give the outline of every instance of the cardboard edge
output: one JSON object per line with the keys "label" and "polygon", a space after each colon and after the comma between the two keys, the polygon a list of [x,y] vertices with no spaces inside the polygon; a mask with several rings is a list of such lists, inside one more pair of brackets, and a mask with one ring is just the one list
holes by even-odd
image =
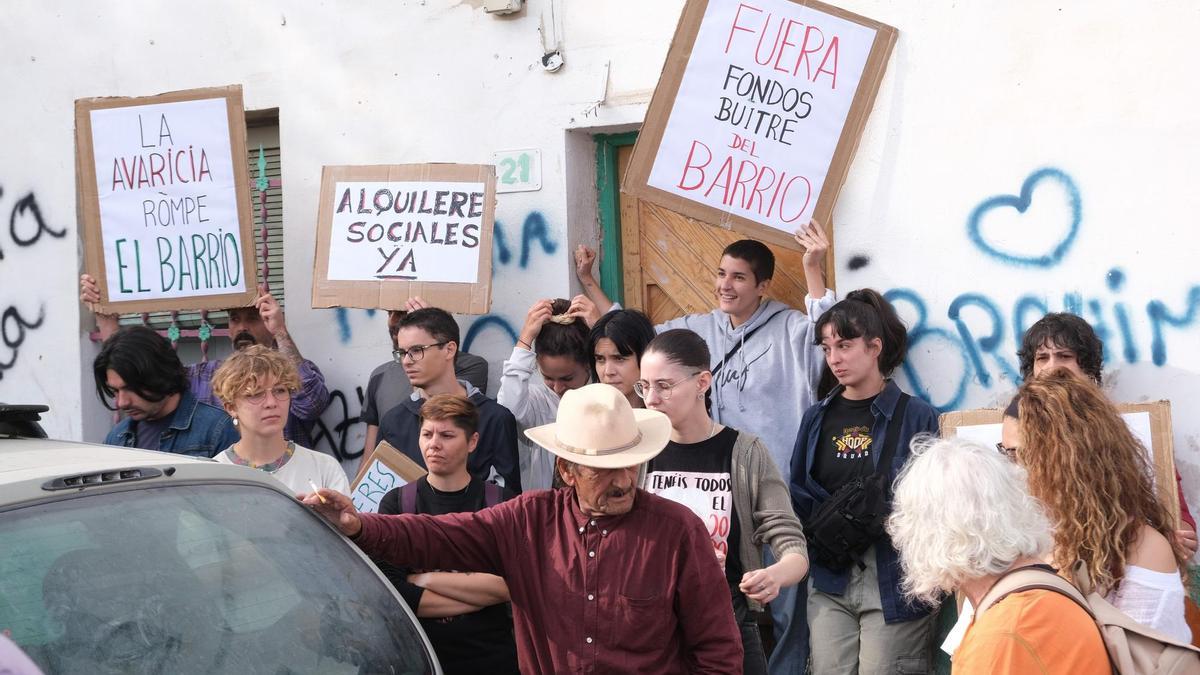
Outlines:
{"label": "cardboard edge", "polygon": [[386,441],[380,441],[370,454],[364,457],[360,464],[359,469],[350,485],[351,494],[360,483],[375,461],[379,461],[402,478],[408,482],[412,482],[427,474],[427,471]]}
{"label": "cardboard edge", "polygon": [[[637,140],[621,189],[632,196],[649,201],[711,226],[734,231],[765,242],[796,250],[804,250],[789,233],[744,217],[649,186],[648,179],[703,18],[708,6],[708,0],[687,0],[668,50],[668,55]],[[828,168],[824,182],[813,209],[813,217],[825,225],[831,244],[826,260],[827,285],[833,287],[835,282],[834,229],[832,221],[832,212],[845,181],[886,70],[899,31],[890,25],[814,0],[792,0],[794,4],[805,6],[875,30],[875,38]]]}
{"label": "cardboard edge", "polygon": [[[258,293],[258,281],[253,217],[250,203],[242,85],[227,85],[168,92],[140,97],[89,97],[75,100],[76,190],[77,210],[80,214],[80,235],[83,240],[83,270],[95,278],[100,288],[101,301],[90,308],[96,313],[114,314],[174,311],[220,310],[252,304]],[[227,108],[231,158],[241,157],[243,161],[234,161],[233,170],[240,230],[243,244],[242,259],[243,274],[247,284],[244,292],[144,300],[112,301],[108,295],[107,280],[90,114],[96,110],[199,100],[224,97]]]}
{"label": "cardboard edge", "polygon": [[[495,214],[497,203],[495,167],[489,164],[425,163],[394,165],[344,165],[323,167],[319,201],[311,300],[312,308],[349,307],[368,309],[402,309],[409,297],[420,296],[430,304],[454,313],[480,315],[490,312],[492,295],[492,266]],[[408,180],[484,183],[484,208],[481,220],[480,243],[480,261],[476,283],[380,281],[332,281],[327,279],[335,184],[340,181],[403,181]]]}

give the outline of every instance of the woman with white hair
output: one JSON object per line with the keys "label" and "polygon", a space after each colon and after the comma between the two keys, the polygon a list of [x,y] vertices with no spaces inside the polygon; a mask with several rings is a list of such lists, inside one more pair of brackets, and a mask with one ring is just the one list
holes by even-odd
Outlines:
{"label": "woman with white hair", "polygon": [[1055,570],[1041,563],[1052,547],[1049,521],[1040,502],[1028,494],[1025,471],[998,452],[971,441],[956,438],[936,440],[928,437],[914,440],[913,456],[901,473],[894,488],[893,511],[886,526],[900,555],[904,575],[903,588],[908,596],[930,603],[955,590],[963,592],[973,605],[987,609],[975,617],[953,657],[954,674],[1028,673],[1110,674],[1107,651],[1094,621],[1075,601],[1055,591],[1042,589],[1014,592],[996,599],[987,597],[994,586],[1006,575],[1025,569]]}

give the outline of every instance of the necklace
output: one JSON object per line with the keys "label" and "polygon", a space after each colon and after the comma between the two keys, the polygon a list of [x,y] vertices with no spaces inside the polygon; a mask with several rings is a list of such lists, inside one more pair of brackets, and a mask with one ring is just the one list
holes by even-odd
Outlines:
{"label": "necklace", "polygon": [[294,455],[295,449],[295,443],[292,441],[288,441],[284,454],[277,459],[271,462],[259,464],[248,461],[236,453],[235,449],[237,445],[232,446],[225,451],[228,459],[235,464],[261,470],[270,473],[275,473],[290,461]]}
{"label": "necklace", "polygon": [[712,420],[710,429],[710,433],[707,439],[710,439],[717,435],[718,431],[719,424],[714,420]]}

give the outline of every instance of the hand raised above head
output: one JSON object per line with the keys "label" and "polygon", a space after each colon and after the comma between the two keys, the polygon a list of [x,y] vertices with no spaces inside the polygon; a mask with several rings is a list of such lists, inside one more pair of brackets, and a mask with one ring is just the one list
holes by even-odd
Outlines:
{"label": "hand raised above head", "polygon": [[410,312],[431,307],[432,306],[420,296],[413,296],[406,301],[404,310]]}
{"label": "hand raised above head", "polygon": [[805,265],[822,264],[824,260],[829,247],[829,241],[823,226],[814,218],[805,226],[795,232],[794,239],[806,249],[802,259]]}
{"label": "hand raised above head", "polygon": [[581,244],[574,250],[574,257],[576,268],[577,277],[584,282],[592,280],[593,276],[593,267],[596,256],[596,252],[585,245]]}
{"label": "hand raised above head", "polygon": [[566,315],[573,318],[582,318],[589,328],[595,325],[602,315],[595,303],[585,295],[580,294],[571,299],[571,303]]}
{"label": "hand raised above head", "polygon": [[552,301],[547,299],[536,301],[529,309],[518,339],[518,344],[527,349],[532,349],[533,340],[539,335],[543,326],[553,317]]}

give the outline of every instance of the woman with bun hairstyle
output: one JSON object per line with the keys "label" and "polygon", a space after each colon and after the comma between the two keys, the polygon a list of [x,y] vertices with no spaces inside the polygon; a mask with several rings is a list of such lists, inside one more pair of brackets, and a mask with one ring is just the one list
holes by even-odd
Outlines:
{"label": "woman with bun hairstyle", "polygon": [[[767,674],[767,661],[753,613],[777,598],[781,589],[798,584],[809,571],[804,533],[791,508],[790,493],[763,442],[756,436],[715,422],[709,414],[707,400],[712,382],[711,355],[704,339],[689,329],[669,329],[650,342],[641,359],[640,378],[634,387],[650,409],[665,413],[672,424],[671,438],[663,452],[648,463],[642,488],[687,506],[704,522],[724,568],[742,638],[745,674]],[[764,566],[762,547],[767,544],[778,562]]]}
{"label": "woman with bun hairstyle", "polygon": [[[838,384],[829,395],[805,411],[792,455],[791,488],[794,506],[808,536],[811,565],[807,604],[813,675],[836,673],[923,673],[932,671],[932,607],[907,599],[902,589],[898,555],[882,524],[890,513],[890,487],[910,456],[910,442],[917,434],[938,432],[938,414],[927,402],[905,394],[890,376],[906,357],[907,333],[893,306],[874,289],[855,290],[827,311],[815,322],[816,342]],[[878,508],[861,511],[870,517],[845,519],[846,504],[873,502]]]}

